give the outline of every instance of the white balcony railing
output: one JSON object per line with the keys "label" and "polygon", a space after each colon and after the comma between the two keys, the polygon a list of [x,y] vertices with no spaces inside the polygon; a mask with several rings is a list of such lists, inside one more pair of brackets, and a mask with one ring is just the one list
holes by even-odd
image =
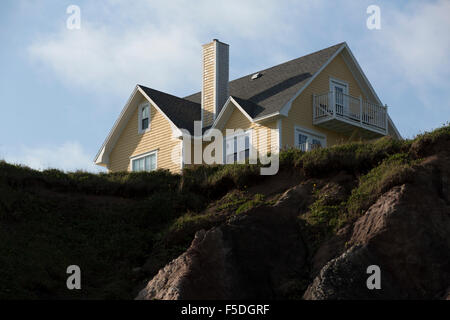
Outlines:
{"label": "white balcony railing", "polygon": [[380,105],[339,92],[326,92],[328,93],[318,94],[313,96],[313,120],[314,124],[320,124],[334,119],[343,121],[355,126],[362,127],[383,134],[387,134],[387,106]]}

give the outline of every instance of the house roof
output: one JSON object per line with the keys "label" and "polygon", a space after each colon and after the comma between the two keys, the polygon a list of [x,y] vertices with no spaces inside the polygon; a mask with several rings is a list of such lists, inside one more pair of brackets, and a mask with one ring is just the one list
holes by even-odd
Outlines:
{"label": "house roof", "polygon": [[181,98],[153,89],[140,85],[138,85],[158,106],[165,114],[177,127],[182,129],[186,129],[192,134],[194,126],[194,121],[201,121],[201,107],[200,103],[193,102],[185,99]]}
{"label": "house roof", "polygon": [[[229,93],[236,101],[248,114],[252,118],[262,117],[281,110],[281,109],[307,82],[333,55],[344,43],[340,43],[335,45],[293,60],[245,76],[229,82]],[[193,134],[194,121],[201,121],[201,91],[183,98],[140,85],[138,85],[160,108],[173,122],[179,129],[186,129]],[[252,75],[259,72],[261,76],[254,80],[251,79]]]}
{"label": "house roof", "polygon": [[[229,82],[229,93],[245,110],[252,118],[263,117],[280,111],[287,102],[300,90],[306,85],[308,81],[345,43],[340,43],[307,55],[248,75]],[[194,94],[183,98],[185,100],[200,104],[201,102],[201,91]],[[253,80],[250,78],[256,73],[260,73],[261,76]]]}
{"label": "house roof", "polygon": [[[285,109],[289,110],[291,101],[298,95],[343,48],[347,48],[347,54],[357,70],[357,74],[366,85],[376,101],[381,104],[374,91],[345,42],[343,42],[290,61],[248,75],[229,82],[229,93],[231,98],[253,119],[261,118],[279,113],[286,114]],[[186,129],[193,135],[194,121],[201,121],[201,91],[182,98],[140,85],[138,85],[102,146],[96,157],[96,162],[101,164],[104,152],[108,152],[106,147],[114,144],[115,139],[122,129],[123,122],[127,120],[127,115],[130,108],[130,101],[137,89],[146,95],[153,101],[169,120],[179,129]],[[401,137],[392,121],[389,116],[389,120],[399,137]],[[251,79],[255,73],[261,74],[255,79]],[[210,127],[202,128],[204,133]]]}

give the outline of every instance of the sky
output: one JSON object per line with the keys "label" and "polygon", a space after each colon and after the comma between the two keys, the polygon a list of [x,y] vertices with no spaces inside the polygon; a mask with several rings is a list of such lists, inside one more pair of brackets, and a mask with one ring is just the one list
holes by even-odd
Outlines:
{"label": "sky", "polygon": [[[341,42],[346,41],[381,100],[385,105],[403,138],[411,138],[418,134],[441,126],[450,120],[450,0],[431,1],[319,0],[310,1],[288,0],[229,0],[225,1],[181,0],[146,1],[106,0],[100,1],[2,0],[0,4],[0,159],[38,169],[57,168],[67,171],[82,170],[96,172],[104,170],[93,164],[93,159],[137,83],[182,97],[201,90],[201,45],[216,38],[230,45],[230,80],[270,67]],[[380,29],[368,29],[366,22],[370,15],[366,10],[371,4],[380,7]],[[67,22],[73,12],[66,13],[71,4],[80,8],[80,29],[68,29]]]}

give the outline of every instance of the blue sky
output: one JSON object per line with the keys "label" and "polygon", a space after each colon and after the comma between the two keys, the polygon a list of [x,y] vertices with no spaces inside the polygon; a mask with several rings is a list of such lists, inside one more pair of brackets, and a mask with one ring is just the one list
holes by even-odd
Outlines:
{"label": "blue sky", "polygon": [[[343,41],[347,42],[382,101],[388,105],[391,116],[403,137],[412,137],[418,133],[438,127],[450,120],[450,14],[450,1],[286,1],[186,1],[129,1],[113,0],[95,1],[5,0],[0,3],[0,159],[25,164],[37,169],[58,168],[65,170],[100,170],[91,162],[136,84],[143,84],[181,97],[200,90],[201,78],[201,45],[215,38],[230,44],[230,79],[236,78],[309,53]],[[381,30],[370,30],[366,27],[367,7],[373,4],[381,8]],[[69,30],[66,26],[68,5],[78,5],[81,10],[81,30]]]}

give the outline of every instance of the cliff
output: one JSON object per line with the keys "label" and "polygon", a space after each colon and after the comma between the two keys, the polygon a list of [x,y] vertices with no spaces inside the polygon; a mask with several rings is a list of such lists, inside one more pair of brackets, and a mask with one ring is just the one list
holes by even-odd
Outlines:
{"label": "cliff", "polygon": [[[199,230],[187,251],[161,269],[138,294],[137,299],[341,299],[449,299],[450,288],[450,136],[448,128],[421,136],[414,140],[397,144],[391,141],[376,142],[371,151],[376,153],[382,149],[384,154],[377,163],[348,146],[329,150],[316,151],[319,155],[310,155],[314,162],[304,157],[298,165],[303,174],[273,178],[265,183],[268,187],[249,189],[250,193],[260,192],[268,201],[262,202],[246,211],[228,213],[222,222],[207,230]],[[368,289],[367,280],[371,275],[366,268],[375,265],[380,269],[380,289]],[[339,158],[339,162],[348,161],[353,165],[340,166],[329,162]],[[327,154],[323,164],[316,160],[323,158]],[[284,183],[287,190],[280,193]],[[219,203],[228,201],[225,196]],[[222,214],[216,209],[215,214]]]}
{"label": "cliff", "polygon": [[[97,174],[51,170],[38,171],[0,161],[0,299],[133,299],[444,299],[450,297],[450,125],[422,134],[411,140],[399,141],[387,137],[370,143],[354,142],[304,153],[298,150],[285,150],[280,155],[280,172],[274,176],[259,176],[259,167],[253,165],[199,166],[184,170],[182,177],[168,172]],[[73,264],[80,265],[82,290],[66,290],[66,267]],[[369,266],[379,266],[381,289],[368,290]]]}

